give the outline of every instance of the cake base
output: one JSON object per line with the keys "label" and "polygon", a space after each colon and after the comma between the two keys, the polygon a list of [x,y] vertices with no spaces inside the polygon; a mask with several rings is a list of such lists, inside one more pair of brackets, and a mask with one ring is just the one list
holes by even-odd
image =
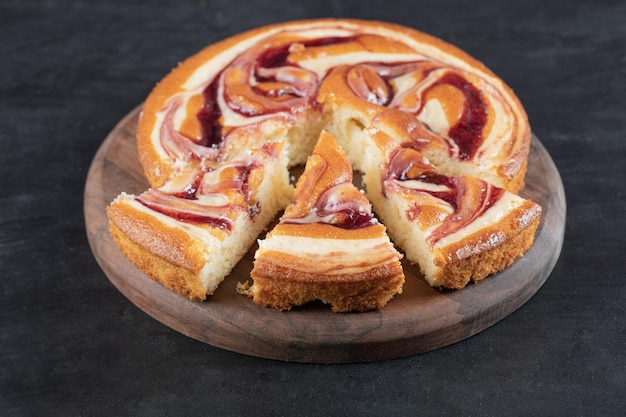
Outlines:
{"label": "cake base", "polygon": [[525,255],[508,268],[477,283],[456,291],[442,291],[432,288],[425,283],[417,268],[402,260],[406,279],[402,294],[395,297],[383,309],[362,313],[335,314],[323,303],[313,303],[285,312],[258,306],[250,299],[236,293],[237,283],[249,280],[256,245],[252,247],[210,298],[203,302],[192,301],[160,285],[132,266],[118,249],[109,233],[105,207],[122,191],[140,194],[148,185],[137,157],[135,135],[139,106],[126,116],[106,138],[92,161],[85,187],[84,208],[87,236],[96,260],[115,287],[140,309],[167,326],[185,335],[217,347],[243,354],[278,360],[318,363],[366,362],[403,357],[438,349],[470,337],[498,322],[520,307],[534,295],[549,276],[560,254],[564,236],[566,207],[564,190],[559,173],[550,156],[539,140],[533,137],[529,158],[525,189],[519,195],[533,200],[542,206],[542,218],[536,233],[535,243]]}

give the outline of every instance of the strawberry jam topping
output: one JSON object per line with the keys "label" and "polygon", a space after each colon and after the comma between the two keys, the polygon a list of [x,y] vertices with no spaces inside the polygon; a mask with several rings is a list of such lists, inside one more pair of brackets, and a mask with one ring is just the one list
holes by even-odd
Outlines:
{"label": "strawberry jam topping", "polygon": [[154,188],[147,191],[137,197],[137,201],[151,209],[174,219],[189,223],[210,225],[231,232],[234,225],[228,213],[247,211],[251,218],[259,212],[258,202],[253,201],[249,187],[248,182],[251,171],[260,166],[256,161],[250,161],[224,166],[220,171],[215,181],[206,181],[206,174],[216,174],[210,169],[199,169],[192,181],[179,191],[167,192]]}
{"label": "strawberry jam topping", "polygon": [[197,115],[198,121],[200,122],[202,133],[202,145],[213,148],[217,148],[221,142],[222,138],[222,128],[219,122],[221,114],[217,99],[217,82],[213,81],[203,90],[204,103]]}
{"label": "strawberry jam topping", "polygon": [[157,189],[150,189],[137,197],[137,201],[149,208],[155,211],[177,220],[194,224],[204,224],[225,230],[229,232],[232,230],[232,221],[224,215],[228,206],[209,206],[201,204],[196,201],[165,193]]}
{"label": "strawberry jam topping", "polygon": [[352,188],[352,184],[343,183],[335,186],[326,191],[317,202],[315,209],[318,217],[329,219],[328,223],[344,229],[356,229],[372,225],[375,221],[372,212],[368,206],[359,201],[349,198],[350,192],[344,193],[340,190],[343,188]]}
{"label": "strawberry jam topping", "polygon": [[[505,191],[475,177],[465,176],[458,176],[450,177],[436,173],[433,166],[417,151],[408,147],[401,147],[392,156],[388,165],[385,184],[385,192],[401,187],[403,193],[428,194],[444,202],[452,208],[452,212],[445,219],[432,233],[429,238],[429,243],[434,244],[446,236],[457,232],[470,224],[483,214],[500,199]],[[417,219],[421,210],[417,201],[405,214],[413,221]],[[428,185],[437,185],[435,191]]]}
{"label": "strawberry jam topping", "polygon": [[[448,72],[436,82],[423,91],[422,98],[432,89],[440,85],[444,84],[452,86],[462,92],[465,98],[465,104],[461,116],[455,125],[448,130],[448,136],[459,146],[459,158],[462,160],[468,160],[472,158],[482,143],[483,139],[483,130],[487,122],[487,111],[486,104],[483,98],[482,92],[461,75],[452,72]],[[425,103],[424,98],[421,103]]]}

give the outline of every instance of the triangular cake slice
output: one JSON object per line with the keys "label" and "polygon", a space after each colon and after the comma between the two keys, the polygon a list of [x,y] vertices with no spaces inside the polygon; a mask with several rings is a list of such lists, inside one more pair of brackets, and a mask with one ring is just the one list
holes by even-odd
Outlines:
{"label": "triangular cake slice", "polygon": [[331,304],[333,312],[365,311],[383,307],[393,296],[402,292],[404,276],[400,261],[402,255],[397,252],[387,235],[385,227],[377,221],[372,212],[370,204],[365,195],[352,184],[353,175],[351,166],[342,150],[330,134],[322,132],[313,153],[308,159],[305,169],[298,181],[293,202],[289,205],[278,223],[259,244],[252,272],[253,285],[240,284],[239,291],[252,297],[256,304],[286,310],[316,300]]}
{"label": "triangular cake slice", "polygon": [[448,176],[441,173],[415,148],[416,144],[412,142],[398,144],[391,140],[384,142],[382,134],[376,137],[378,148],[384,156],[376,172],[371,172],[365,176],[368,195],[394,241],[404,252],[409,261],[419,266],[426,280],[431,286],[458,289],[465,287],[469,281],[478,281],[507,267],[531,247],[540,218],[541,207],[537,204],[471,175]]}
{"label": "triangular cake slice", "polygon": [[293,193],[293,188],[289,183],[285,145],[280,142],[268,142],[261,147],[250,151],[240,158],[214,167],[198,166],[195,170],[183,172],[158,188],[153,188],[137,196],[122,193],[107,209],[110,231],[116,243],[128,259],[151,278],[171,289],[192,299],[203,300],[213,292],[247,251],[257,237],[289,202]]}

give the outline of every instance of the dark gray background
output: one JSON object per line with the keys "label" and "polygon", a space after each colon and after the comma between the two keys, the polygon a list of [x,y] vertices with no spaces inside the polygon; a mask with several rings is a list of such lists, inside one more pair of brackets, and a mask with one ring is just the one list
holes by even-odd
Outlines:
{"label": "dark gray background", "polygon": [[[0,5],[0,272],[0,415],[14,416],[309,415],[478,415],[623,416],[626,408],[625,258],[626,56],[626,1],[565,2],[548,0],[522,2],[454,1],[294,1],[290,2],[202,1],[173,2],[103,1],[4,1]],[[484,62],[510,84],[525,105],[534,131],[556,161],[564,182],[568,205],[567,227],[561,258],[546,283],[526,305],[493,327],[469,339],[431,353],[377,363],[346,365],[306,365],[259,359],[221,350],[188,338],[155,321],[130,303],[111,285],[94,260],[86,240],[82,207],[84,182],[91,159],[106,135],[122,117],[144,100],[154,84],[182,59],[212,42],[256,26],[288,20],[331,16],[385,20],[414,27],[455,44]]]}

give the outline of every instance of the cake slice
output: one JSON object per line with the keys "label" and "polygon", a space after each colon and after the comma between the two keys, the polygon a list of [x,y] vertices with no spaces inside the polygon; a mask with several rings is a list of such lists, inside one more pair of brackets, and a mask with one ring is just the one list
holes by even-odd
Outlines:
{"label": "cake slice", "polygon": [[465,287],[469,281],[478,281],[507,267],[531,247],[540,218],[541,207],[535,203],[473,176],[467,175],[448,176],[443,174],[418,151],[414,148],[415,144],[410,142],[394,146],[392,141],[383,144],[379,135],[378,144],[384,155],[380,170],[365,176],[368,195],[376,211],[384,222],[396,245],[402,249],[409,261],[419,266],[426,280],[431,286],[458,289]]}
{"label": "cake slice", "polygon": [[171,289],[192,299],[203,300],[213,293],[226,276],[247,251],[256,238],[288,203],[293,193],[293,188],[289,183],[286,152],[282,142],[268,142],[261,147],[248,152],[246,156],[214,168],[201,166],[193,171],[178,175],[159,188],[153,188],[137,196],[122,193],[107,209],[110,231],[116,243],[128,259],[151,278]]}
{"label": "cake slice", "polygon": [[286,311],[315,299],[331,305],[333,312],[365,311],[383,307],[393,296],[402,292],[404,276],[400,261],[402,255],[397,252],[386,234],[386,228],[373,217],[370,204],[365,195],[352,184],[352,168],[341,148],[330,134],[323,132],[296,186],[294,200],[286,209],[278,224],[274,227],[264,240],[260,240],[252,272],[253,284],[245,283],[239,285],[238,292],[251,296],[256,304]]}

